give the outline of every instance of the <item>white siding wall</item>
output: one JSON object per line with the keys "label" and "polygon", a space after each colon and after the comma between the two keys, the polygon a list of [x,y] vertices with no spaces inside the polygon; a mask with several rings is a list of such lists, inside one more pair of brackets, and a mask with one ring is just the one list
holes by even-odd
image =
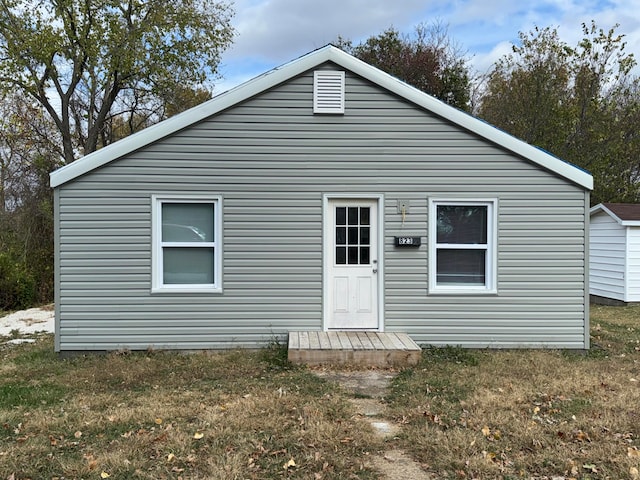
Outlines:
{"label": "white siding wall", "polygon": [[618,300],[625,301],[625,282],[626,228],[620,225],[606,213],[600,212],[590,218],[590,249],[589,274],[590,294]]}
{"label": "white siding wall", "polygon": [[627,233],[627,276],[625,301],[630,302],[640,302],[640,227],[631,226],[626,227]]}
{"label": "white siding wall", "polygon": [[[588,192],[347,72],[345,115],[313,115],[312,71],[58,188],[58,229],[59,327],[56,342],[59,350],[101,350],[119,348],[223,348],[235,345],[257,346],[292,329],[322,330],[322,194],[384,194],[385,330],[406,332],[420,343],[488,347],[534,346],[584,348],[588,341],[585,299],[585,217],[588,206]],[[151,195],[165,193],[221,195],[224,207],[223,295],[174,294],[151,295]],[[498,295],[428,295],[427,242],[417,249],[394,248],[394,235],[417,235],[426,240],[428,198],[498,198]],[[410,200],[410,210],[404,222],[397,210],[398,199]]]}

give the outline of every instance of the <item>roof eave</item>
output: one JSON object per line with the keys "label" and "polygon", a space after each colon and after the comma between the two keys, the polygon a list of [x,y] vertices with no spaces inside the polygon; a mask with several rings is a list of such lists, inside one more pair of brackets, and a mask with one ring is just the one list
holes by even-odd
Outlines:
{"label": "roof eave", "polygon": [[623,220],[610,209],[605,206],[605,205],[601,203],[596,205],[590,209],[590,217],[598,213],[602,212],[608,215],[617,222],[620,226],[640,226],[640,220]]}

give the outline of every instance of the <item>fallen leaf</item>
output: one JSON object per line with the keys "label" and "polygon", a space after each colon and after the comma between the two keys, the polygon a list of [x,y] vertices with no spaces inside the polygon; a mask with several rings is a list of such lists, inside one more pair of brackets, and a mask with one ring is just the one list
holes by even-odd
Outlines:
{"label": "fallen leaf", "polygon": [[628,447],[627,450],[627,454],[629,458],[640,458],[640,450],[637,449],[637,447]]}
{"label": "fallen leaf", "polygon": [[631,477],[635,479],[639,477],[640,475],[638,468],[634,467],[630,467],[629,474],[630,472]]}
{"label": "fallen leaf", "polygon": [[533,413],[536,414],[540,412],[540,409],[537,405],[535,408],[534,406]]}
{"label": "fallen leaf", "polygon": [[579,441],[585,441],[590,442],[591,440],[589,436],[586,432],[584,432],[581,430],[580,430],[575,433],[575,438]]}
{"label": "fallen leaf", "polygon": [[202,439],[204,436],[204,434],[200,432],[196,432],[195,434],[194,432],[193,438],[196,439]]}
{"label": "fallen leaf", "polygon": [[482,453],[486,461],[492,463],[496,461],[496,454],[493,452],[489,452],[483,451]]}
{"label": "fallen leaf", "polygon": [[598,471],[595,464],[583,464],[583,468],[591,473],[598,473]]}
{"label": "fallen leaf", "polygon": [[77,431],[74,433],[74,437],[77,439],[78,439],[82,436],[82,432],[81,431]]}
{"label": "fallen leaf", "polygon": [[292,467],[295,467],[296,465],[296,464],[293,458],[289,458],[291,459],[286,463],[284,464],[283,468],[286,470]]}
{"label": "fallen leaf", "polygon": [[171,462],[175,459],[175,455],[173,453],[169,453],[167,457],[167,462]]}
{"label": "fallen leaf", "polygon": [[110,415],[106,418],[111,422],[114,422],[116,420],[116,416],[114,415]]}
{"label": "fallen leaf", "polygon": [[110,478],[110,474],[104,471],[102,471],[100,475],[102,479]]}
{"label": "fallen leaf", "polygon": [[156,417],[155,422],[157,425],[161,425],[163,423],[163,419],[161,418],[157,418]]}
{"label": "fallen leaf", "polygon": [[488,426],[484,426],[481,430],[482,434],[486,437],[490,435],[491,431],[489,427]]}

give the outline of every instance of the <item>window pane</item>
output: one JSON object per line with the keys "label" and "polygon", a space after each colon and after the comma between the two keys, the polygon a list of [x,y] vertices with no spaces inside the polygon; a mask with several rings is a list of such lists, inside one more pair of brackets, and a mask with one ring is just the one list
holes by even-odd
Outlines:
{"label": "window pane", "polygon": [[439,205],[437,208],[437,243],[462,244],[487,244],[487,206],[467,206]]}
{"label": "window pane", "polygon": [[341,265],[347,264],[346,259],[346,247],[336,247],[336,264]]}
{"label": "window pane", "polygon": [[363,225],[370,225],[370,208],[368,207],[361,207],[360,210],[360,224]]}
{"label": "window pane", "polygon": [[357,245],[358,243],[358,228],[356,227],[349,227],[348,230],[348,244],[351,245]]}
{"label": "window pane", "polygon": [[361,245],[369,245],[370,241],[370,232],[369,227],[361,227],[360,230],[360,241]]}
{"label": "window pane", "polygon": [[348,264],[358,264],[358,247],[348,247]]}
{"label": "window pane", "polygon": [[162,203],[162,242],[214,242],[214,204],[210,203]]}
{"label": "window pane", "polygon": [[214,284],[214,248],[177,248],[165,247],[163,250],[163,259],[164,265],[163,280],[164,284]]}
{"label": "window pane", "polygon": [[369,252],[370,254],[370,248],[368,247],[360,247],[360,264],[362,265],[366,265],[370,263],[370,257]]}
{"label": "window pane", "polygon": [[346,244],[346,227],[336,227],[336,244],[338,245],[342,245]]}
{"label": "window pane", "polygon": [[358,212],[359,208],[357,207],[349,207],[348,210],[348,224],[351,225],[358,225]]}
{"label": "window pane", "polygon": [[486,280],[485,276],[486,268],[486,250],[480,250],[440,249],[437,249],[437,285],[486,285]]}
{"label": "window pane", "polygon": [[336,207],[336,225],[346,225],[346,207]]}

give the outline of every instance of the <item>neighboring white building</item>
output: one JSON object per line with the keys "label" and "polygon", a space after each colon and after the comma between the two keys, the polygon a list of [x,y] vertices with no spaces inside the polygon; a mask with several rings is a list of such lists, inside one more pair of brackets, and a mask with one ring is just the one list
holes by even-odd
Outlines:
{"label": "neighboring white building", "polygon": [[593,301],[597,303],[640,302],[640,204],[604,203],[593,207],[590,212],[590,293]]}

